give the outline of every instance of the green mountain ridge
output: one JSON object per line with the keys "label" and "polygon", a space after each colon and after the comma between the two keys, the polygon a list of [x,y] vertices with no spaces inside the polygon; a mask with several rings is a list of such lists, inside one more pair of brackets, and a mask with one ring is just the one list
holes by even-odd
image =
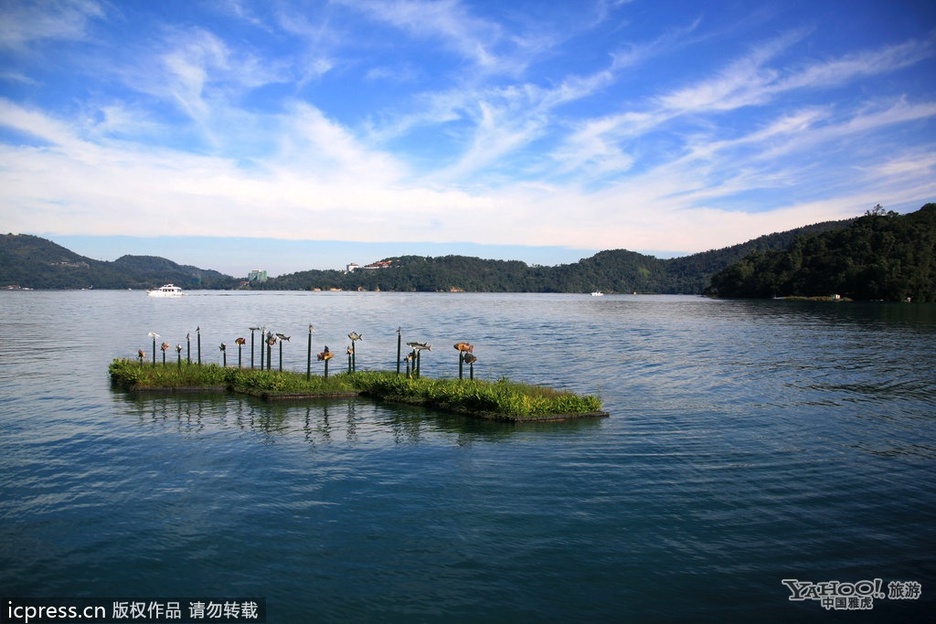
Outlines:
{"label": "green mountain ridge", "polygon": [[[768,234],[737,245],[676,258],[662,259],[623,249],[605,250],[575,263],[552,266],[529,265],[518,260],[492,260],[456,255],[429,257],[410,255],[387,258],[351,272],[339,270],[312,270],[298,272],[247,285],[245,278],[235,278],[215,271],[180,265],[161,257],[125,255],[112,262],[88,259],[45,239],[30,235],[0,235],[0,286],[45,289],[97,288],[101,289],[152,288],[170,282],[188,289],[339,290],[508,292],[600,292],[615,293],[707,294],[724,297],[798,294],[777,289],[779,280],[754,290],[732,290],[725,275],[738,277],[738,267],[744,267],[743,276],[762,275],[769,267],[754,264],[768,257],[776,263],[789,250],[796,250],[799,265],[812,266],[809,256],[817,241],[850,240],[850,232],[871,217],[819,223],[779,233]],[[915,222],[932,211],[930,203],[915,214],[893,216],[893,223]],[[824,295],[840,290],[827,290],[827,284],[805,286],[811,277],[798,275],[800,290],[820,289]],[[919,245],[899,238],[909,233],[900,229],[887,235],[898,241],[889,248]],[[853,280],[861,279],[853,264],[840,267]],[[926,278],[913,273],[924,283],[915,287],[921,293],[928,292]],[[876,247],[864,254],[888,253],[886,249]],[[908,256],[902,260],[904,269],[916,261]],[[894,298],[899,288],[892,287],[885,298]],[[835,247],[823,242],[826,253]],[[824,270],[833,272],[834,263]],[[929,258],[929,252],[916,256]]]}
{"label": "green mountain ridge", "polygon": [[759,237],[741,244],[676,258],[662,259],[623,249],[603,251],[574,263],[548,267],[528,264],[517,260],[490,260],[456,255],[435,257],[405,256],[386,258],[377,263],[388,268],[360,269],[350,273],[346,271],[302,271],[273,278],[260,287],[270,290],[370,290],[427,292],[450,291],[483,292],[594,292],[619,293],[702,294],[714,274],[753,252],[783,249],[798,237],[847,227],[853,219],[828,221]]}
{"label": "green mountain ridge", "polygon": [[65,289],[95,288],[102,289],[139,289],[154,288],[166,283],[174,283],[185,288],[231,289],[238,284],[238,280],[215,271],[177,264],[167,259],[150,256],[123,256],[112,262],[96,260],[81,256],[51,241],[37,236],[24,234],[0,234],[0,288]]}
{"label": "green mountain ridge", "polygon": [[936,203],[929,203],[912,213],[901,215],[878,206],[852,222],[848,227],[794,239],[792,243],[782,250],[765,250],[752,253],[715,274],[705,294],[733,298],[761,298],[778,296],[827,297],[834,294],[857,300],[936,302]]}
{"label": "green mountain ridge", "polygon": [[708,285],[712,275],[754,251],[783,249],[798,237],[847,227],[851,220],[818,223],[784,232],[765,235],[741,244],[678,258],[662,259],[622,249],[602,251],[576,263],[552,266],[529,265],[516,260],[491,260],[455,255],[435,257],[405,256],[386,258],[374,264],[387,268],[362,268],[352,272],[333,270],[314,270],[298,272],[274,278],[257,287],[269,290],[302,290],[319,289],[435,292],[440,291],[493,292],[632,292],[674,294],[701,294]]}

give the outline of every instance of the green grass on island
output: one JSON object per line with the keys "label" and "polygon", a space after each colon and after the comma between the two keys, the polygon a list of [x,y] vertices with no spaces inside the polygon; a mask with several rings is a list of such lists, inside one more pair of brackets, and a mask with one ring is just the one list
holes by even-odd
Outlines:
{"label": "green grass on island", "polygon": [[412,378],[390,371],[374,371],[333,374],[327,378],[313,374],[307,379],[304,373],[223,367],[216,364],[198,365],[185,362],[152,365],[129,359],[115,359],[108,369],[114,385],[130,390],[204,390],[231,391],[269,399],[327,398],[361,396],[487,419],[517,421],[607,416],[598,397],[516,382],[503,378],[496,381],[453,379]]}

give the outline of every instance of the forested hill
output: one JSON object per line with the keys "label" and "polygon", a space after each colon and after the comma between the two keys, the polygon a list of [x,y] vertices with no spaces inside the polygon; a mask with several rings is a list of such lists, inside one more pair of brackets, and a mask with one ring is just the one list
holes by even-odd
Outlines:
{"label": "forested hill", "polygon": [[12,287],[42,289],[73,289],[88,288],[111,289],[140,289],[157,287],[170,282],[185,288],[233,288],[240,281],[215,271],[180,265],[163,258],[148,256],[124,256],[112,262],[94,260],[75,253],[46,239],[37,236],[8,234],[0,236],[0,287]]}
{"label": "forested hill", "polygon": [[712,275],[756,250],[776,250],[785,248],[799,235],[840,229],[847,226],[851,220],[815,224],[786,232],[766,235],[743,244],[672,259],[662,259],[625,250],[603,251],[574,263],[549,267],[530,265],[520,261],[489,260],[455,255],[439,257],[405,256],[387,258],[376,264],[384,268],[362,268],[350,273],[343,271],[305,271],[273,278],[261,286],[265,289],[296,290],[320,289],[404,291],[531,292],[589,292],[599,290],[609,293],[633,292],[675,294],[701,294],[708,285]]}
{"label": "forested hill", "polygon": [[[799,235],[841,229],[851,220],[821,223],[785,232],[767,235],[739,245],[678,258],[664,259],[625,250],[603,251],[575,263],[548,267],[527,264],[521,261],[490,260],[461,256],[428,257],[404,256],[389,258],[374,264],[385,268],[362,268],[352,272],[333,270],[311,270],[277,277],[250,287],[271,290],[339,289],[344,290],[510,292],[624,292],[701,294],[713,275],[752,252],[784,249]],[[149,256],[124,256],[112,262],[89,259],[36,235],[0,235],[0,287],[51,289],[97,288],[101,289],[152,288],[170,282],[185,288],[231,289],[242,285],[244,281],[214,271],[179,265],[164,258]]]}
{"label": "forested hill", "polygon": [[722,297],[760,298],[778,296],[827,296],[835,294],[858,300],[914,301],[923,302],[936,301],[936,204],[930,203],[913,213],[902,215],[877,207],[856,220],[847,228],[798,238],[784,251],[757,251],[714,275],[708,293]]}

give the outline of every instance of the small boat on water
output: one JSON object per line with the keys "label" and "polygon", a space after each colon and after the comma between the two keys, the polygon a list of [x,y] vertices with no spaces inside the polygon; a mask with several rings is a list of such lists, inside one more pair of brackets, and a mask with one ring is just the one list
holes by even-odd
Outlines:
{"label": "small boat on water", "polygon": [[161,297],[165,298],[172,297],[180,297],[185,295],[184,291],[181,288],[170,283],[163,286],[157,289],[148,290],[147,292],[150,297]]}
{"label": "small boat on water", "polygon": [[592,293],[591,291],[591,296],[604,296],[604,293],[601,291],[593,291]]}

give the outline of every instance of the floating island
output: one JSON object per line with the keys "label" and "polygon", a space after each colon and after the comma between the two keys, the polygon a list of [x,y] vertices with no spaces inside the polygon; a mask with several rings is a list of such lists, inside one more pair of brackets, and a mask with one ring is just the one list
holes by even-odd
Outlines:
{"label": "floating island", "polygon": [[435,410],[489,420],[513,422],[555,421],[610,416],[602,408],[601,399],[592,395],[578,395],[570,392],[516,382],[503,378],[496,381],[427,378],[388,371],[371,371],[342,373],[329,376],[310,375],[294,372],[225,367],[214,364],[203,365],[181,362],[177,364],[157,365],[130,359],[115,359],[108,368],[113,385],[129,391],[183,392],[190,391],[213,392],[231,392],[253,396],[269,401],[286,400],[333,399],[361,396],[378,400],[424,407]]}

